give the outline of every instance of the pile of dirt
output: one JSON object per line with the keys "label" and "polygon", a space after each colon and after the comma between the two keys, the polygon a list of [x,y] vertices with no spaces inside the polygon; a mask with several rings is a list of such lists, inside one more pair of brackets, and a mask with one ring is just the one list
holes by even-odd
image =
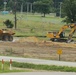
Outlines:
{"label": "pile of dirt", "polygon": [[19,37],[15,37],[15,41],[13,42],[1,42],[0,47],[0,54],[3,55],[7,55],[18,56],[23,57],[21,56],[31,58],[48,59],[53,60],[58,60],[59,56],[57,53],[57,50],[61,49],[63,53],[62,52],[61,59],[63,61],[75,61],[76,63],[76,44],[75,43],[71,43],[59,42],[55,42],[43,40],[40,39],[40,40],[36,37],[32,36],[34,37],[23,37],[25,38],[21,37],[17,38]]}
{"label": "pile of dirt", "polygon": [[54,46],[65,47],[65,48],[68,47],[72,48],[76,48],[76,43],[72,43],[71,41],[71,43],[61,42],[56,42],[48,41],[43,42],[46,43],[47,46]]}
{"label": "pile of dirt", "polygon": [[26,38],[22,38],[17,41],[18,42],[38,42],[40,40],[36,37],[28,37]]}
{"label": "pile of dirt", "polygon": [[51,42],[51,45],[56,46],[67,48],[76,48],[76,44],[72,43],[68,43],[62,42],[64,43],[56,42]]}
{"label": "pile of dirt", "polygon": [[68,47],[72,48],[76,48],[76,44],[72,43],[63,43],[55,42],[52,44],[57,45],[61,47],[66,47],[64,48]]}
{"label": "pile of dirt", "polygon": [[53,46],[66,47],[64,48],[68,47],[72,48],[76,48],[76,44],[70,43],[66,43],[62,42],[64,43],[56,42],[48,41],[40,40],[36,37],[32,36],[34,37],[30,37],[22,38],[19,39],[15,42],[25,43],[23,42],[28,42],[37,43],[37,45],[42,46]]}

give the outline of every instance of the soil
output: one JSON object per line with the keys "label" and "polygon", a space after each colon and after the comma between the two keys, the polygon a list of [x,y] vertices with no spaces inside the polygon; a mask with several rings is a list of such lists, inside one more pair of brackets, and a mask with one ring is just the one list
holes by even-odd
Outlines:
{"label": "soil", "polygon": [[60,57],[62,61],[76,61],[76,44],[72,43],[64,43],[48,41],[40,40],[36,37],[28,37],[26,38],[15,38],[13,42],[2,42],[1,40],[0,45],[0,55],[2,55],[15,56],[22,57],[37,58],[42,59],[57,60],[59,60],[59,54],[57,54],[58,49],[59,50],[63,50],[62,51],[61,57]]}

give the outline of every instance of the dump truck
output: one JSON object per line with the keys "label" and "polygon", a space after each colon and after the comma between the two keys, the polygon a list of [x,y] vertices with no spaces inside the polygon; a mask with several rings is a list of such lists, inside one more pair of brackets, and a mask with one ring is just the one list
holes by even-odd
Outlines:
{"label": "dump truck", "polygon": [[[69,43],[69,42],[73,41],[72,38],[73,35],[76,29],[76,24],[75,23],[71,23],[73,24],[65,25],[57,32],[49,32],[47,33],[47,37],[51,39],[51,40],[56,42],[61,41],[63,41],[64,43],[64,41]],[[64,30],[68,29],[66,28],[71,28],[71,30],[69,34],[68,39],[64,39],[65,35]]]}
{"label": "dump truck", "polygon": [[0,32],[0,40],[5,41],[13,41],[13,36],[15,33],[11,30],[5,29],[1,29]]}

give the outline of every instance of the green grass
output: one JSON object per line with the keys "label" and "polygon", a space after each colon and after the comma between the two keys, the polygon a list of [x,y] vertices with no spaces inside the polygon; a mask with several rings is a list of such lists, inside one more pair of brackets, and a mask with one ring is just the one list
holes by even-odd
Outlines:
{"label": "green grass", "polygon": [[[54,17],[51,15],[46,15],[46,17],[41,17],[41,14],[28,14],[27,16],[25,12],[23,15],[22,15],[18,13],[17,16],[17,20],[18,18],[17,23],[17,28],[18,29],[14,30],[16,34],[14,35],[20,37],[34,36],[46,38],[42,36],[46,36],[47,32],[50,31],[59,31],[62,26],[66,24],[61,21],[65,18]],[[9,14],[5,15],[0,15],[0,28],[3,29],[1,28],[6,28],[4,24],[3,26],[3,21],[8,20],[6,19],[10,19],[13,23],[14,25],[14,15],[12,14]],[[66,35],[67,37],[70,31],[69,30],[65,30]]]}
{"label": "green grass", "polygon": [[57,71],[70,72],[76,72],[76,67],[71,67],[61,66],[49,65],[39,65],[27,63],[23,63],[13,62],[13,64],[12,64],[14,67],[25,68],[31,69],[40,70],[53,71]]}
{"label": "green grass", "polygon": [[4,68],[2,70],[2,62],[0,62],[0,73],[4,73],[13,72],[30,72],[32,70],[20,70],[16,69],[13,67],[11,71],[10,69],[10,63],[9,62],[5,62],[4,64]]}
{"label": "green grass", "polygon": [[[46,16],[45,18],[40,16],[41,15],[29,15],[27,16],[25,15],[21,18],[23,19],[18,20],[18,26],[17,24],[18,29],[19,29],[21,30],[16,30],[16,36],[24,36],[22,35],[27,36],[46,36],[46,33],[49,31],[57,30],[64,24],[60,22],[62,21],[62,19],[57,17]],[[55,29],[54,30],[54,28],[55,28]]]}

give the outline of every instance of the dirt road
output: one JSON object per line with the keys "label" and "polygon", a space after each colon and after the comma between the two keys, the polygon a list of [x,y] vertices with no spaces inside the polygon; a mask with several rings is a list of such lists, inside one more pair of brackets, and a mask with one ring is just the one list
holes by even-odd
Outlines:
{"label": "dirt road", "polygon": [[23,38],[15,40],[12,42],[0,42],[0,55],[6,55],[11,56],[9,55],[16,56],[24,57],[37,58],[43,59],[58,60],[59,59],[59,55],[57,54],[57,50],[62,49],[62,53],[61,58],[62,61],[76,61],[76,44],[69,43],[71,44],[63,43],[58,43],[49,41],[39,40],[38,38],[34,37],[26,37],[28,38]]}

